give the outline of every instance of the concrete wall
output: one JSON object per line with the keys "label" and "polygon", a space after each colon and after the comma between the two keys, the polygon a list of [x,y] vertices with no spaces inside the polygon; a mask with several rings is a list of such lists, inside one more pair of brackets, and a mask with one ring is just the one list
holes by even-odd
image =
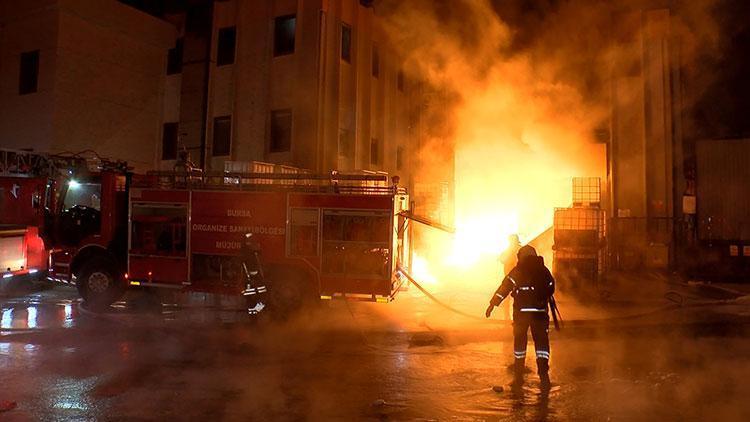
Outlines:
{"label": "concrete wall", "polygon": [[59,4],[60,18],[55,94],[55,150],[70,149],[75,151],[94,147],[99,154],[123,159],[139,169],[149,169],[155,166],[157,147],[161,139],[162,101],[165,85],[166,51],[174,44],[175,32],[173,26],[113,1],[90,2],[83,0],[61,0]]}
{"label": "concrete wall", "polygon": [[[83,0],[4,2],[3,19],[2,69],[0,73],[2,87],[0,129],[4,147],[17,148],[22,147],[51,152],[94,150],[102,156],[126,160],[139,170],[152,169],[156,163],[157,146],[160,142],[165,81],[166,50],[174,44],[175,30],[171,25],[112,0],[92,2]],[[19,96],[17,90],[19,52],[41,48],[39,93]]]}
{"label": "concrete wall", "polygon": [[675,152],[682,154],[680,131],[675,130],[672,119],[680,111],[675,109],[675,104],[680,104],[679,91],[674,89],[674,80],[679,77],[679,65],[672,51],[673,38],[670,31],[671,17],[668,8],[637,12],[629,21],[640,26],[634,31],[637,35],[630,45],[621,45],[622,51],[641,51],[636,63],[623,63],[613,76],[613,94],[612,141],[609,159],[611,175],[612,216],[624,219],[622,233],[613,233],[620,238],[615,240],[631,266],[647,265],[666,266],[673,240],[671,219],[675,217],[675,175],[681,172],[682,156],[675,157]]}
{"label": "concrete wall", "polygon": [[646,160],[649,165],[646,169],[648,213],[649,217],[673,217],[673,169],[672,96],[670,81],[670,73],[672,65],[670,58],[670,13],[668,9],[646,11],[644,27],[644,75],[646,103],[645,107]]}
{"label": "concrete wall", "polygon": [[[57,9],[57,0],[46,1],[0,2],[0,146],[7,148],[34,148],[40,150],[48,150],[54,145],[54,127],[53,123],[55,76],[57,61],[57,49],[59,13]],[[40,50],[40,60],[37,92],[32,94],[19,95],[19,71],[21,52]]]}

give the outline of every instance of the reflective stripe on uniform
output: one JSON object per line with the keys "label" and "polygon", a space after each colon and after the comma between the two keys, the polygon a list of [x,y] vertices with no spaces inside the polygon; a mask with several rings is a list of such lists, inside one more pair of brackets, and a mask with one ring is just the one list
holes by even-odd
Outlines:
{"label": "reflective stripe on uniform", "polygon": [[513,278],[509,276],[508,275],[508,278],[512,283],[514,286],[517,284]]}
{"label": "reflective stripe on uniform", "polygon": [[539,350],[540,351],[536,351],[536,357],[539,359],[548,359],[549,361],[550,355],[549,351]]}
{"label": "reflective stripe on uniform", "polygon": [[499,299],[503,300],[501,299],[504,299],[504,296],[500,295],[502,294],[496,293],[496,295]]}
{"label": "reflective stripe on uniform", "polygon": [[544,308],[522,308],[521,307],[520,312],[546,312],[546,309]]}
{"label": "reflective stripe on uniform", "polygon": [[264,286],[258,286],[260,287],[246,289],[242,294],[246,296],[254,295],[257,294],[266,293],[267,291],[266,287]]}
{"label": "reflective stripe on uniform", "polygon": [[514,351],[514,355],[516,359],[524,359],[526,355],[526,350],[522,350],[524,351]]}

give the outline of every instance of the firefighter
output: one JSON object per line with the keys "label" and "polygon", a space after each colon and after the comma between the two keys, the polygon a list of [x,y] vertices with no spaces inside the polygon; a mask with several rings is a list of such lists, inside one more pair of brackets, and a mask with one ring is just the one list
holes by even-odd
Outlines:
{"label": "firefighter", "polygon": [[178,158],[174,166],[174,170],[178,172],[183,172],[190,173],[196,168],[195,164],[191,160],[190,155],[186,148],[182,147],[184,148],[178,152]]}
{"label": "firefighter", "polygon": [[[502,268],[503,277],[508,275],[513,268],[515,268],[518,262],[517,254],[521,247],[519,236],[517,234],[513,234],[508,237],[508,246],[501,254],[498,259],[498,267]],[[499,306],[503,320],[509,320],[511,316],[510,311],[510,302],[505,302]]]}
{"label": "firefighter", "polygon": [[519,386],[523,384],[527,343],[527,335],[530,327],[534,342],[537,361],[537,367],[543,391],[550,389],[549,368],[550,348],[548,335],[549,325],[548,304],[555,288],[555,281],[549,270],[544,265],[543,258],[537,255],[536,250],[532,247],[527,245],[520,248],[518,252],[518,264],[504,278],[501,285],[494,294],[486,311],[486,317],[489,318],[493,310],[497,306],[509,295],[514,297],[513,312],[514,353],[515,358],[513,367],[514,373],[514,385]]}
{"label": "firefighter", "polygon": [[252,233],[245,233],[241,248],[241,257],[242,261],[241,265],[246,285],[242,293],[246,300],[248,314],[252,316],[260,313],[266,306],[268,293],[268,289],[265,282],[265,278],[259,256],[261,252],[259,244],[253,239]]}

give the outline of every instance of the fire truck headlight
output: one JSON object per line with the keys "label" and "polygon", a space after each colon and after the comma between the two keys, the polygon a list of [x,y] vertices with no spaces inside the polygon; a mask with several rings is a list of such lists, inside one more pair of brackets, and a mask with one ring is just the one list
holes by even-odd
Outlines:
{"label": "fire truck headlight", "polygon": [[68,183],[70,189],[77,189],[79,186],[80,188],[80,183],[77,181],[73,179],[71,179]]}

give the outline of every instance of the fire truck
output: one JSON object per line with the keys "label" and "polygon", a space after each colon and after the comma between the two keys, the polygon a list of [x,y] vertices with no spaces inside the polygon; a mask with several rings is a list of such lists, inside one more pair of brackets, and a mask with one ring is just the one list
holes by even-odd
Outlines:
{"label": "fire truck", "polygon": [[92,152],[53,154],[0,149],[0,269],[5,280],[39,279],[48,271],[49,254],[63,246],[68,248],[77,246],[89,234],[101,234],[96,227],[99,223],[99,192],[92,192],[87,201],[82,201],[91,186],[100,186],[102,178],[124,180],[127,169],[125,162],[115,162],[103,159]]}
{"label": "fire truck", "polygon": [[50,196],[55,183],[51,179],[50,162],[46,156],[26,151],[0,150],[0,270],[3,282],[24,282],[43,278],[47,268],[47,250],[45,245],[46,229],[49,225],[50,215],[49,208],[53,207],[54,195]]}
{"label": "fire truck", "polygon": [[153,288],[241,295],[246,286],[241,271],[241,251],[244,237],[250,233],[259,246],[268,285],[292,307],[313,300],[341,298],[382,302],[391,301],[404,280],[397,268],[408,267],[409,245],[405,212],[410,206],[406,190],[388,182],[388,176],[383,174],[234,173],[229,172],[207,173],[189,169],[171,172],[151,172],[141,176],[119,171],[103,171],[85,180],[70,180],[62,200],[65,204],[60,226],[66,243],[51,253],[49,279],[65,282],[74,281],[84,301],[93,307],[105,307],[118,300],[127,288]]}

